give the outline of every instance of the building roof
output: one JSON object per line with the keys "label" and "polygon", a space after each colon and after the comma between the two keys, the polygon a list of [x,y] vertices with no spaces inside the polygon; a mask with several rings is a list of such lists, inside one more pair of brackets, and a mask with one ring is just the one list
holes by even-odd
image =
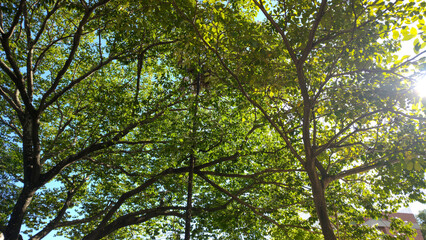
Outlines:
{"label": "building roof", "polygon": [[387,218],[385,217],[381,219],[366,219],[365,221],[365,225],[371,226],[375,226],[379,228],[385,228],[384,232],[388,234],[389,234],[387,230],[390,229],[391,222],[390,219],[393,218],[398,218],[404,221],[405,222],[411,222],[413,225],[413,229],[417,230],[417,236],[414,238],[417,240],[423,240],[423,237],[420,230],[421,228],[416,219],[413,213],[391,213],[393,214],[389,214]]}

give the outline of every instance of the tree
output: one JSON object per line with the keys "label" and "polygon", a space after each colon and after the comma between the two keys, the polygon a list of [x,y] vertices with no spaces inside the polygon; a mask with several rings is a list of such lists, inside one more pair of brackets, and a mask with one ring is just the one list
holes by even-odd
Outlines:
{"label": "tree", "polygon": [[[260,239],[266,236],[276,239],[361,239],[376,237],[381,233],[361,225],[364,217],[381,216],[382,212],[395,210],[402,203],[423,199],[425,156],[425,104],[412,93],[413,78],[408,77],[406,67],[422,67],[421,59],[395,57],[401,41],[414,38],[424,26],[421,9],[425,3],[370,1],[233,1],[33,1],[1,2],[0,94],[1,192],[1,230],[7,239],[17,239],[24,233],[32,239],[41,239],[53,231],[73,239],[120,239],[165,236],[170,238],[223,239]],[[420,51],[425,44],[421,37],[414,41],[415,50]],[[264,22],[254,19],[260,11],[265,17]]]}
{"label": "tree", "polygon": [[417,216],[416,216],[420,226],[421,226],[421,231],[423,236],[426,236],[426,210],[422,210],[422,212],[421,210]]}
{"label": "tree", "polygon": [[1,184],[1,230],[7,239],[17,239],[26,235],[33,239],[41,239],[53,231],[73,239],[128,238],[132,236],[156,236],[169,231],[176,235],[191,231],[192,218],[224,209],[234,200],[221,198],[195,203],[191,196],[209,195],[205,184],[197,183],[197,188],[192,189],[191,173],[214,168],[225,162],[235,161],[246,148],[244,144],[257,126],[240,123],[241,116],[248,113],[239,93],[220,83],[210,90],[207,82],[216,79],[202,49],[192,42],[191,32],[180,26],[180,19],[170,4],[147,1],[142,2],[104,1],[95,2],[75,1],[21,1],[2,3],[1,34],[1,125]]}
{"label": "tree", "polygon": [[[400,47],[400,41],[415,38],[418,30],[411,25],[418,21],[417,28],[424,29],[422,10],[424,3],[396,1],[392,2],[376,1],[261,1],[253,0],[251,5],[244,1],[219,2],[213,1],[197,6],[201,13],[196,17],[189,16],[176,1],[174,5],[195,31],[199,39],[214,56],[224,75],[228,75],[250,104],[263,116],[286,149],[280,161],[290,161],[294,164],[285,167],[303,169],[299,188],[308,187],[314,205],[309,207],[294,203],[311,213],[311,217],[319,221],[325,239],[335,239],[340,236],[354,233],[353,222],[361,224],[363,215],[379,215],[402,201],[391,197],[394,193],[404,195],[411,199],[422,199],[419,189],[424,188],[424,155],[425,137],[423,124],[425,117],[425,104],[412,91],[414,80],[405,74],[416,58],[399,57],[395,53]],[[287,217],[273,212],[268,220],[285,229],[296,226],[279,223]],[[266,20],[261,23],[252,21],[257,11],[252,9],[260,9]],[[419,37],[414,44],[414,49],[418,54],[423,45],[424,37]],[[275,177],[273,184],[286,184],[284,177]],[[228,18],[230,12],[240,14],[234,18]],[[300,190],[289,199],[300,195]],[[258,198],[258,194],[253,194],[252,200]],[[199,9],[213,9],[205,12]],[[258,210],[249,207],[254,213]],[[279,209],[284,211],[292,208]]]}
{"label": "tree", "polygon": [[[2,212],[9,216],[1,219],[2,229],[6,239],[18,239],[23,224],[30,230],[31,239],[41,239],[55,228],[79,225],[88,240],[102,230],[124,201],[150,187],[159,177],[173,172],[152,173],[144,172],[146,176],[114,190],[114,184],[97,184],[98,179],[120,182],[126,180],[123,176],[138,176],[138,171],[129,170],[129,165],[122,167],[119,161],[124,161],[135,152],[161,144],[162,140],[155,134],[150,135],[144,131],[161,119],[167,109],[179,103],[178,84],[171,86],[171,79],[162,80],[161,65],[155,63],[166,54],[166,46],[177,41],[180,33],[168,34],[176,29],[161,17],[159,11],[167,11],[167,5],[153,5],[149,0],[140,5],[131,2],[95,1],[22,1],[7,1],[1,4],[1,84],[0,93],[2,97],[1,108],[2,141],[6,158],[2,158],[2,183],[6,183],[2,193]],[[157,216],[180,215],[171,208],[152,206],[143,211],[127,215],[126,221],[114,215],[116,225],[108,225],[110,232],[129,224],[146,221]],[[155,74],[155,82],[148,85],[140,79],[146,78],[141,74]],[[80,226],[95,221],[97,228]],[[32,232],[37,225],[45,225],[38,233]],[[163,56],[156,56],[156,50],[164,48]],[[108,166],[115,174],[102,172]],[[102,194],[93,195],[102,188],[106,188]],[[145,18],[141,18],[136,12],[143,13]],[[75,206],[72,214],[67,210]],[[75,219],[77,213],[84,218]],[[115,156],[111,162],[107,156]],[[126,156],[119,152],[130,152]]]}

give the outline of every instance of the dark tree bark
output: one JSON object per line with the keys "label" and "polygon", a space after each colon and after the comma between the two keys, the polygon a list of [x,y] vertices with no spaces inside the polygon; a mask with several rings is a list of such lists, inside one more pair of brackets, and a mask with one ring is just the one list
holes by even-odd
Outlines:
{"label": "dark tree bark", "polygon": [[39,120],[37,114],[34,112],[30,113],[27,109],[23,118],[21,118],[21,122],[23,130],[23,158],[24,180],[24,185],[22,190],[15,205],[4,234],[6,240],[15,240],[19,238],[19,234],[26,211],[35,193],[39,187],[39,183],[41,167],[40,162],[40,144],[38,135],[39,129]]}
{"label": "dark tree bark", "polygon": [[325,197],[325,189],[319,178],[316,168],[314,163],[310,164],[306,164],[305,168],[309,177],[311,184],[312,191],[314,203],[319,220],[322,232],[326,240],[335,240],[337,239],[333,230],[329,217],[327,209],[327,205]]}

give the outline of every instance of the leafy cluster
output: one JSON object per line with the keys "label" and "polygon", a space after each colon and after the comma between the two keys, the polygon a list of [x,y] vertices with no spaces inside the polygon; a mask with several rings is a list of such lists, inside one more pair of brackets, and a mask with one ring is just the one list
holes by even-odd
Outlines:
{"label": "leafy cluster", "polygon": [[[364,225],[365,218],[379,218],[414,200],[425,202],[426,101],[415,95],[414,83],[424,70],[424,48],[426,44],[425,3],[421,1],[341,0],[304,1],[297,0],[275,1],[253,0],[206,1],[174,0],[167,1],[101,0],[76,1],[68,0],[21,0],[0,2],[0,230],[7,240],[16,240],[23,236],[33,240],[55,234],[71,239],[190,239],[366,239],[389,238],[376,229]],[[394,218],[391,227],[401,240],[414,235],[410,227]],[[400,56],[401,42],[412,40],[415,56]]]}

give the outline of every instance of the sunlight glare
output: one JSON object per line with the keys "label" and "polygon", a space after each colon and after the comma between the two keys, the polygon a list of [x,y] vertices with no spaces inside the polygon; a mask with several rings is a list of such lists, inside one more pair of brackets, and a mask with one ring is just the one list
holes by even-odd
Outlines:
{"label": "sunlight glare", "polygon": [[426,78],[422,78],[424,79],[418,79],[415,86],[415,90],[419,97],[420,96],[422,98],[426,98]]}

